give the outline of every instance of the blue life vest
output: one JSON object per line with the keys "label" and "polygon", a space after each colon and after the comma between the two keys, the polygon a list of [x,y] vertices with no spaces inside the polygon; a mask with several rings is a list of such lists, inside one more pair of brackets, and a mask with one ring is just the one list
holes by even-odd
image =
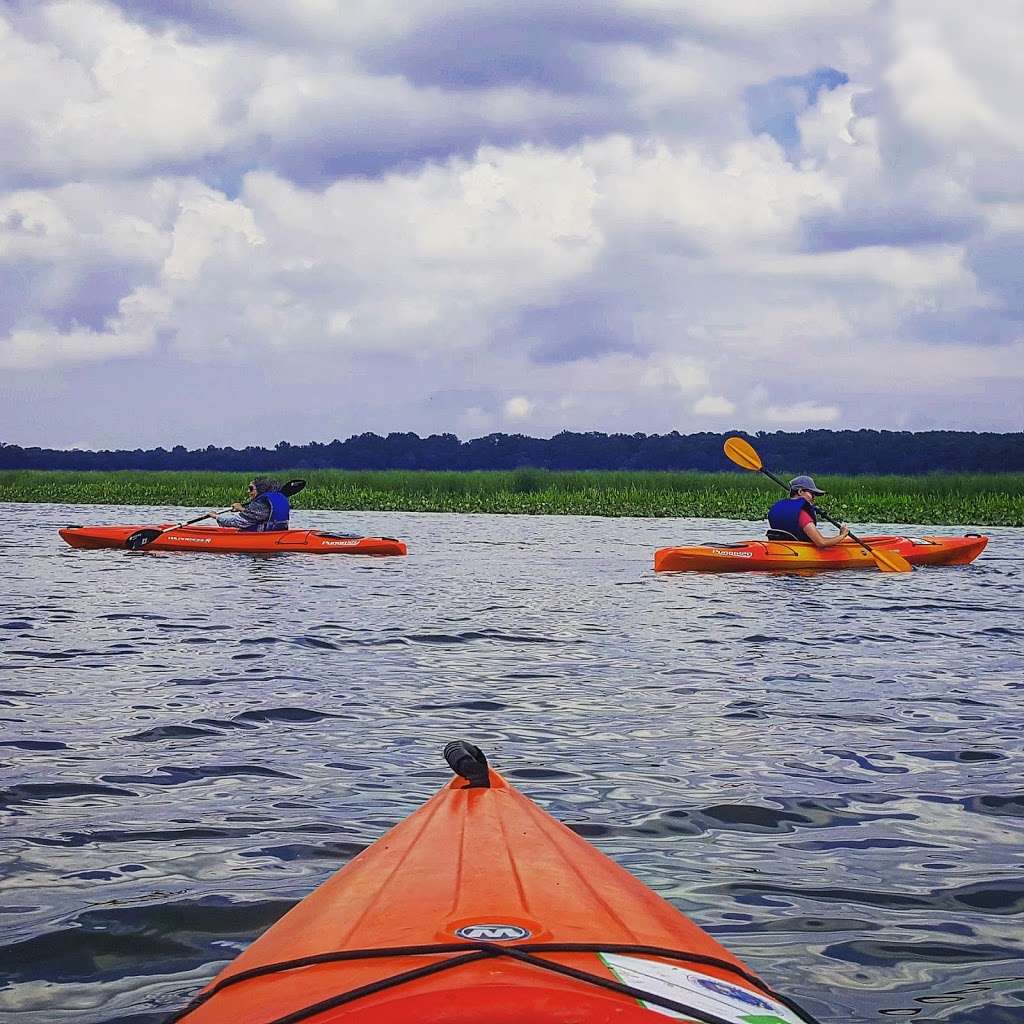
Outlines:
{"label": "blue life vest", "polygon": [[264,499],[270,504],[271,514],[268,521],[248,527],[242,528],[247,531],[270,532],[287,530],[290,511],[290,505],[286,496],[282,492],[268,491],[258,496],[255,500]]}
{"label": "blue life vest", "polygon": [[799,524],[800,513],[805,510],[810,516],[813,522],[817,523],[814,506],[804,498],[789,498],[779,500],[769,509],[768,516],[769,525],[774,530],[781,530],[790,533],[798,540],[812,542]]}

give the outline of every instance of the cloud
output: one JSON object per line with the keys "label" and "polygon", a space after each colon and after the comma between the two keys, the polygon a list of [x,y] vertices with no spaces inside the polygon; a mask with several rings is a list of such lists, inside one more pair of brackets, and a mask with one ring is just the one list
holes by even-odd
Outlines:
{"label": "cloud", "polygon": [[0,174],[22,184],[51,183],[98,174],[135,174],[164,166],[185,166],[211,157],[231,141],[239,103],[249,84],[246,59],[222,45],[188,43],[171,30],[152,32],[123,18],[112,7],[89,0],[70,0],[40,5],[28,32],[20,33],[0,16],[0,120],[8,143],[15,138],[18,144],[0,146]]}
{"label": "cloud", "polygon": [[832,90],[849,82],[848,75],[834,68],[819,68],[804,75],[779,77],[769,82],[749,86],[745,93],[748,125],[753,134],[767,133],[785,148],[795,147],[800,140],[798,116],[818,102],[819,94],[823,89]]}
{"label": "cloud", "polygon": [[725,397],[712,395],[704,395],[694,403],[692,410],[695,415],[702,416],[720,416],[733,414],[736,410],[736,404]]}
{"label": "cloud", "polygon": [[[0,437],[89,436],[60,396],[67,386],[99,413],[114,444],[130,401],[166,408],[151,429],[196,431],[199,441],[267,429],[272,443],[292,430],[496,430],[517,414],[508,396],[528,400],[530,429],[697,429],[726,414],[759,426],[966,424],[1019,430],[1020,258],[1024,236],[1024,115],[1015,96],[1023,28],[1009,3],[967,11],[950,1],[835,5],[816,0],[718,5],[654,0],[506,5],[416,0],[338,5],[321,0],[225,0],[219,3],[18,0],[0,12],[0,361],[6,370]],[[205,380],[236,383],[269,413],[217,415],[216,391],[197,397],[197,366]],[[138,369],[158,368],[162,391],[138,383]],[[830,384],[808,394],[806,367]]]}
{"label": "cloud", "polygon": [[534,409],[534,403],[524,396],[516,396],[506,401],[503,406],[503,412],[506,418],[514,421],[527,420]]}
{"label": "cloud", "polygon": [[108,320],[104,330],[78,329],[59,331],[52,329],[16,329],[0,342],[0,366],[11,369],[33,369],[60,361],[100,361],[113,357],[138,356],[154,347],[160,320],[168,314],[169,308],[163,296],[149,288],[140,288],[120,301],[115,315]]}
{"label": "cloud", "polygon": [[841,412],[839,407],[832,405],[819,405],[813,402],[799,402],[789,406],[767,406],[763,411],[764,421],[772,425],[792,427],[803,427],[818,426],[834,423],[840,418]]}

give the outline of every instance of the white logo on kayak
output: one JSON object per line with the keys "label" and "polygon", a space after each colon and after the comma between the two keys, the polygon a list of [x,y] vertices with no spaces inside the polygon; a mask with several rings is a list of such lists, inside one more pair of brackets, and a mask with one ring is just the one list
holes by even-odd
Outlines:
{"label": "white logo on kayak", "polygon": [[212,538],[206,537],[185,536],[175,535],[169,535],[165,538],[168,540],[186,541],[196,543],[211,543]]}
{"label": "white logo on kayak", "polygon": [[713,553],[720,556],[739,558],[748,558],[752,557],[753,553],[748,551],[733,551],[718,549],[713,549]]}
{"label": "white logo on kayak", "polygon": [[[638,957],[609,953],[599,953],[600,957],[620,981],[652,996],[661,996],[730,1024],[799,1024],[800,1019],[790,1009],[769,996],[720,978],[707,975],[691,969]],[[675,1011],[647,1001],[640,995],[641,1004],[654,1013],[674,1018],[680,1017]]]}
{"label": "white logo on kayak", "polygon": [[516,925],[496,923],[480,923],[466,926],[458,929],[455,934],[461,938],[476,941],[514,941],[529,938],[532,933],[528,930]]}
{"label": "white logo on kayak", "polygon": [[350,546],[358,544],[360,540],[356,539],[356,540],[326,541],[323,542],[323,546]]}

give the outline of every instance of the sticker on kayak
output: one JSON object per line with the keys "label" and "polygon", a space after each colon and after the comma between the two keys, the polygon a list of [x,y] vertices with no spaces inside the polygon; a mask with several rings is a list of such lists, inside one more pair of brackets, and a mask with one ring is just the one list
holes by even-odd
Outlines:
{"label": "sticker on kayak", "polygon": [[[602,953],[601,958],[621,982],[654,995],[665,997],[698,1011],[716,1015],[731,1024],[802,1024],[788,1008],[768,997],[727,981],[685,968],[632,956]],[[640,1000],[645,1008],[671,1018],[686,1020],[686,1015]]]}
{"label": "sticker on kayak", "polygon": [[747,551],[735,551],[725,550],[717,548],[713,548],[711,553],[722,557],[743,558],[749,558],[753,557],[753,552]]}
{"label": "sticker on kayak", "polygon": [[517,941],[531,937],[531,931],[517,925],[497,923],[479,923],[465,926],[458,929],[455,933],[458,937],[473,941]]}

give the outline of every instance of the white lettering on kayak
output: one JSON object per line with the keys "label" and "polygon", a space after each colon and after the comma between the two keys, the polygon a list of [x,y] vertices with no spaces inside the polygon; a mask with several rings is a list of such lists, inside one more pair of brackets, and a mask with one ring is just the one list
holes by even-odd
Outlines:
{"label": "white lettering on kayak", "polygon": [[350,546],[357,545],[362,538],[350,540],[323,541],[322,546]]}
{"label": "white lettering on kayak", "polygon": [[461,938],[477,941],[515,941],[531,937],[532,932],[517,925],[494,923],[480,923],[465,926],[458,929],[455,934]]}
{"label": "white lettering on kayak", "polygon": [[165,539],[170,540],[185,541],[191,543],[206,543],[208,544],[212,542],[212,538],[206,537],[167,535]]}

